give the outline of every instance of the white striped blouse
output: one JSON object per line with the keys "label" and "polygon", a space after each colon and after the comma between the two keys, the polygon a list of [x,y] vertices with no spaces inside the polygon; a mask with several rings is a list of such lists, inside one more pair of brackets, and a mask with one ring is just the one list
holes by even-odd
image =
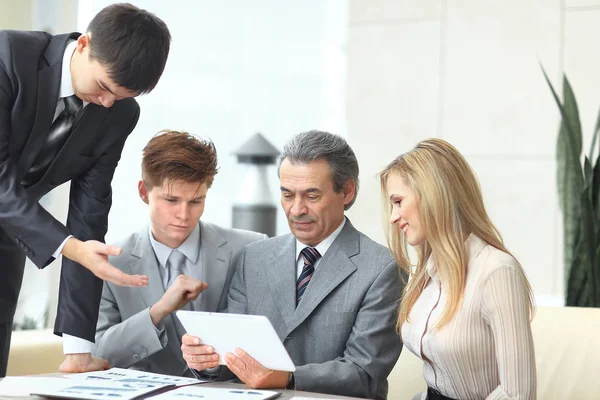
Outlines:
{"label": "white striped blouse", "polygon": [[[536,371],[534,349],[529,318],[528,297],[524,273],[514,258],[486,243],[474,235],[470,235],[466,243],[469,251],[469,260],[466,285],[463,300],[452,320],[439,329],[432,329],[439,320],[446,303],[446,295],[442,289],[434,263],[430,260],[426,266],[430,279],[411,311],[409,321],[403,324],[401,333],[404,344],[409,350],[424,361],[423,373],[427,385],[450,398],[464,400],[487,399],[536,399]],[[425,399],[425,393],[414,397]]]}

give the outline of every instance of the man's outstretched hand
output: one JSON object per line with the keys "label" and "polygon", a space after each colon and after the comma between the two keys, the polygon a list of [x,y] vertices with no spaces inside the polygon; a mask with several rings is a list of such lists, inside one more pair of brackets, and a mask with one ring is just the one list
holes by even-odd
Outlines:
{"label": "man's outstretched hand", "polygon": [[107,245],[101,242],[93,240],[89,240],[84,242],[72,237],[66,243],[62,251],[63,256],[82,265],[93,273],[97,277],[101,279],[115,284],[119,286],[148,286],[148,278],[144,275],[129,275],[118,269],[108,262],[108,256],[119,256],[122,250],[118,247]]}

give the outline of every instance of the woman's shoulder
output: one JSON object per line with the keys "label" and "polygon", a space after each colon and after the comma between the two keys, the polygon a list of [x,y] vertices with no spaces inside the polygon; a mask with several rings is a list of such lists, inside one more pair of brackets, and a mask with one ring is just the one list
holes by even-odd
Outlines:
{"label": "woman's shoulder", "polygon": [[510,254],[493,246],[474,236],[472,241],[470,239],[469,249],[473,253],[473,249],[478,254],[472,254],[474,256],[470,261],[470,272],[479,272],[485,279],[499,270],[521,271],[521,267],[518,261]]}

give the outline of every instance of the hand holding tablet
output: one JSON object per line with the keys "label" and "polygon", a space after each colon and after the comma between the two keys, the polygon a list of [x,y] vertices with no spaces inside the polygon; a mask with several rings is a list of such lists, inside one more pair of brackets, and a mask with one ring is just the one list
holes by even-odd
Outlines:
{"label": "hand holding tablet", "polygon": [[295,371],[295,367],[280,339],[267,317],[261,316],[234,314],[186,311],[180,310],[176,314],[183,326],[189,334],[200,338],[202,344],[210,345],[219,356],[219,364],[225,365],[225,354],[229,352],[236,354],[235,349],[241,348],[263,366],[271,370],[290,371]]}

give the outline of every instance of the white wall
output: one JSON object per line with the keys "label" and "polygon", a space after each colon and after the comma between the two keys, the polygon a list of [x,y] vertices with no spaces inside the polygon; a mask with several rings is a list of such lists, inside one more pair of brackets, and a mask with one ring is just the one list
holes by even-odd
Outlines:
{"label": "white wall", "polygon": [[0,14],[0,29],[31,29],[33,21],[33,16],[32,12],[33,6],[33,0],[24,0],[20,1],[8,0],[0,0],[0,10],[2,11]]}
{"label": "white wall", "polygon": [[[243,177],[244,169],[237,165],[232,152],[258,130],[279,149],[292,134],[315,128],[328,129],[345,135],[344,99],[346,58],[343,47],[347,30],[347,3],[341,0],[324,2],[317,0],[298,2],[283,2],[275,0],[175,1],[146,0],[131,2],[154,13],[167,23],[173,39],[170,55],[164,74],[156,89],[148,95],[140,97],[141,115],[139,123],[127,142],[113,181],[113,207],[110,215],[107,241],[111,241],[130,233],[147,222],[147,208],[138,198],[136,189],[140,171],[141,151],[149,139],[161,129],[167,128],[187,131],[213,140],[218,151],[220,170],[209,193],[204,219],[225,226],[231,226],[231,209]],[[80,29],[84,29],[91,16],[112,1],[80,1]],[[271,168],[271,183],[274,202],[278,202],[279,187],[275,168]],[[287,231],[287,225],[281,211],[278,216],[278,233]]]}
{"label": "white wall", "polygon": [[540,304],[562,303],[563,289],[561,222],[556,192],[555,145],[559,120],[558,112],[538,64],[542,63],[554,83],[560,87],[561,71],[567,72],[580,104],[583,125],[586,132],[585,150],[589,148],[589,138],[600,104],[600,55],[600,1],[550,0],[461,1],[425,0],[418,2],[403,0],[351,0],[350,11],[347,106],[349,140],[357,151],[362,171],[362,194],[350,214],[359,226],[379,241],[384,242],[380,219],[379,189],[375,174],[396,156],[412,148],[418,141],[427,137],[441,137],[458,147],[474,168],[480,179],[488,211],[503,235],[508,247],[522,263],[530,279]]}
{"label": "white wall", "polygon": [[[204,219],[226,226],[231,226],[231,209],[245,170],[236,164],[232,152],[256,131],[260,131],[279,149],[289,137],[301,131],[316,128],[329,130],[345,135],[345,74],[346,56],[344,47],[347,33],[347,2],[343,0],[320,1],[312,0],[289,5],[275,0],[229,0],[220,2],[183,0],[174,1],[146,0],[133,3],[154,13],[167,22],[173,38],[171,51],[165,72],[157,88],[150,94],[139,98],[142,112],[138,125],[128,140],[113,182],[113,206],[109,219],[108,242],[129,234],[147,222],[147,209],[137,196],[136,188],[140,173],[141,151],[149,139],[160,130],[166,128],[183,130],[214,140],[218,151],[220,171],[209,193]],[[114,1],[80,0],[35,0],[19,2],[0,0],[0,29],[25,29],[50,30],[54,32],[83,31],[93,16],[101,9]],[[41,272],[28,261],[16,317],[19,322],[26,316],[41,320],[47,303],[50,311],[49,322],[53,325],[56,309],[60,264],[58,260]],[[68,183],[54,190],[40,202],[62,222],[66,219],[68,199]],[[274,167],[270,170],[273,201],[278,202],[278,181]],[[278,233],[287,231],[287,223],[280,212],[278,222]]]}

